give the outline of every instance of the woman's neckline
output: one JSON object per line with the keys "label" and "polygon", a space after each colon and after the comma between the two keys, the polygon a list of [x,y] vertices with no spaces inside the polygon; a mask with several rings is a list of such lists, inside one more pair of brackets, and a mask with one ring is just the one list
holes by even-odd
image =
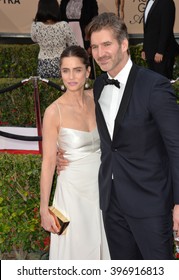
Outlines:
{"label": "woman's neckline", "polygon": [[61,129],[72,130],[79,132],[90,133],[95,132],[93,131],[97,130],[97,126],[90,131],[81,130],[73,128],[67,127],[61,127]]}

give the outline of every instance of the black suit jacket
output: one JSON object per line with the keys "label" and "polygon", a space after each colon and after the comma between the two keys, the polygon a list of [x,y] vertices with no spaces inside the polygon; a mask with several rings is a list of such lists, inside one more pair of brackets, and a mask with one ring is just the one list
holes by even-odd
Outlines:
{"label": "black suit jacket", "polygon": [[[82,33],[83,39],[85,42],[85,29],[88,24],[89,24],[93,17],[98,15],[98,5],[96,0],[83,0],[83,4],[81,12],[81,16],[79,20],[80,25]],[[66,12],[66,8],[69,1],[70,0],[61,0],[60,7],[60,11],[61,19],[68,22],[69,20],[67,17]],[[85,48],[87,48],[91,45],[90,44],[88,40],[87,46],[85,43]]]}
{"label": "black suit jacket", "polygon": [[[129,76],[121,103],[115,122],[113,139],[111,140],[101,109],[99,102],[98,102],[104,85],[103,78],[106,74],[99,76],[94,83],[94,95],[96,106],[96,117],[101,143],[101,164],[99,174],[100,206],[103,211],[107,210],[109,204],[112,185],[112,173],[114,178],[114,186],[121,210],[126,214],[137,217],[147,217],[155,215],[162,215],[168,212],[173,207],[173,203],[179,204],[179,106],[176,102],[176,97],[168,80],[164,77],[154,72],[147,69],[138,67],[134,65]],[[123,108],[125,103],[129,103],[125,115]],[[137,74],[135,69],[138,68]]]}
{"label": "black suit jacket", "polygon": [[[175,5],[173,0],[155,0],[149,12],[146,23],[144,22],[144,35],[143,50],[145,51],[147,59],[153,59],[155,54],[155,53],[159,53],[169,57],[174,57],[176,53],[176,46],[177,44],[175,40],[173,31],[175,19]],[[146,5],[147,6],[149,0]]]}

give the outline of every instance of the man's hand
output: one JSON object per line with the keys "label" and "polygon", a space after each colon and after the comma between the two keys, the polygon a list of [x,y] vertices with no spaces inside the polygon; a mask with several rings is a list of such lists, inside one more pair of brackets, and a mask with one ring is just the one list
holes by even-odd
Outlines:
{"label": "man's hand", "polygon": [[69,161],[68,160],[64,158],[64,155],[65,151],[59,148],[58,147],[57,154],[57,173],[59,176],[60,172],[60,171],[64,170],[66,167],[67,166],[69,165]]}
{"label": "man's hand", "polygon": [[156,53],[154,57],[154,61],[157,63],[159,63],[163,61],[163,55],[158,53]]}
{"label": "man's hand", "polygon": [[175,205],[173,211],[173,231],[174,231],[176,232],[176,236],[179,237],[179,205]]}
{"label": "man's hand", "polygon": [[142,51],[141,54],[141,58],[144,60],[146,60],[146,56],[144,51]]}

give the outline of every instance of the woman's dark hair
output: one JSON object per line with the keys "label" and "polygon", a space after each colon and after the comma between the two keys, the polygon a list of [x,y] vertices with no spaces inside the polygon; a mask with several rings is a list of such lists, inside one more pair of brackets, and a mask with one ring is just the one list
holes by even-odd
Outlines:
{"label": "woman's dark hair", "polygon": [[59,4],[57,0],[39,0],[37,12],[35,17],[34,21],[46,22],[47,20],[51,20],[55,22],[61,21],[60,20],[60,11]]}
{"label": "woman's dark hair", "polygon": [[79,58],[86,67],[87,69],[89,65],[90,66],[89,56],[86,50],[80,46],[74,45],[70,45],[72,46],[67,47],[62,53],[60,57],[60,68],[61,66],[61,65],[63,58],[70,57],[75,57]]}

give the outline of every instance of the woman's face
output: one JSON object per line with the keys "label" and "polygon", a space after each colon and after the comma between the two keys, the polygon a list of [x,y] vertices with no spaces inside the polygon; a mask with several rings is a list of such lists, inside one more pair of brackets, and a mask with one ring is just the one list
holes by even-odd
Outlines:
{"label": "woman's face", "polygon": [[88,78],[90,73],[90,68],[89,66],[86,70],[86,65],[84,65],[81,59],[77,57],[66,57],[62,59],[61,64],[61,74],[63,82],[67,90],[74,91],[84,88],[84,85],[86,81],[86,78]]}

